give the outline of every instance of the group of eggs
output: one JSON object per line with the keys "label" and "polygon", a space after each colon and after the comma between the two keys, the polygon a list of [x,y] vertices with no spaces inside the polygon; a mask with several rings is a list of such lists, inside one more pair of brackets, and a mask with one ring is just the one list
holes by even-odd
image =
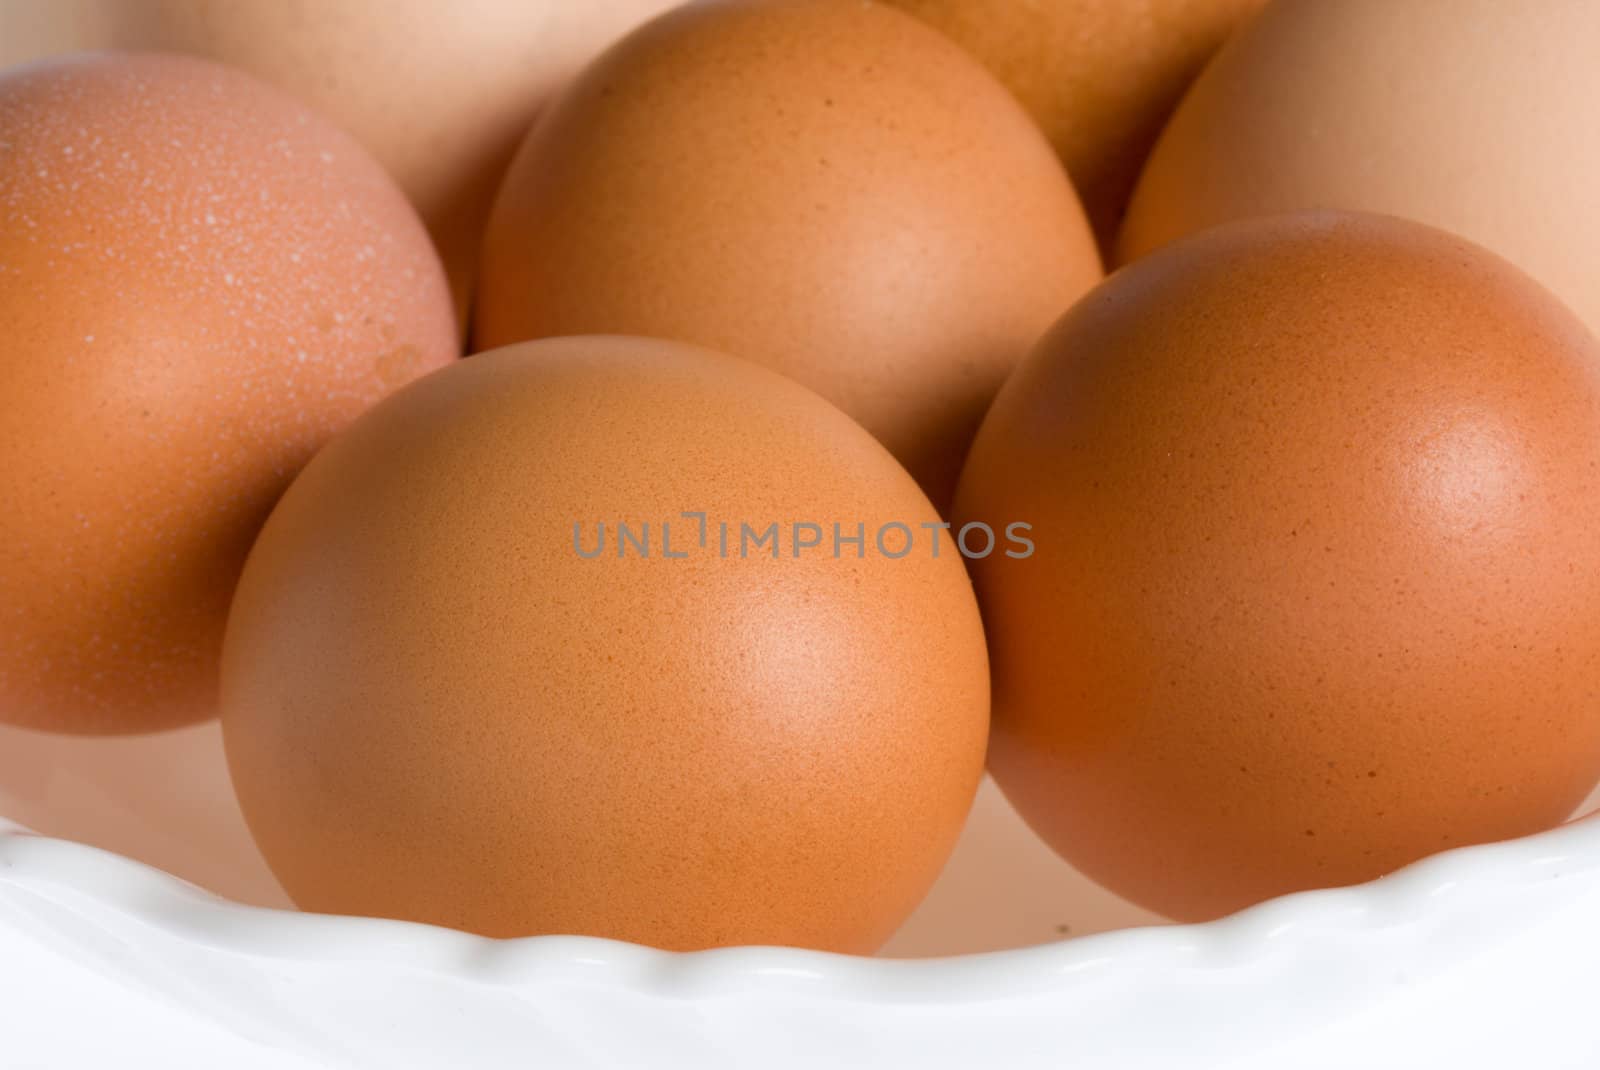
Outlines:
{"label": "group of eggs", "polygon": [[204,0],[0,2],[0,63],[64,47],[134,48],[17,65],[0,84],[0,720],[81,735],[155,731],[221,714],[231,775],[254,838],[288,893],[306,909],[418,919],[494,935],[585,932],[681,949],[756,942],[870,953],[909,915],[948,857],[985,767],[1044,840],[1109,889],[1175,918],[1210,918],[1285,891],[1370,879],[1438,849],[1530,833],[1565,819],[1600,777],[1600,211],[1594,211],[1600,4],[1575,0],[1060,0],[744,0],[302,5]]}

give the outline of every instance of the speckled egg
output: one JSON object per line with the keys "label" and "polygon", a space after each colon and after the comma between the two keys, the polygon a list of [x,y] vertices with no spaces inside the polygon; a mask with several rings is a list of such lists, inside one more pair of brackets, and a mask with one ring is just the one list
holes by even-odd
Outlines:
{"label": "speckled egg", "polygon": [[102,47],[179,52],[228,63],[286,90],[351,132],[389,171],[414,203],[436,242],[464,318],[485,219],[500,177],[534,116],[565,80],[616,37],[677,0],[410,0],[49,0],[0,0],[0,25],[40,34],[42,48],[63,36],[78,38],[77,48]]}
{"label": "speckled egg", "polygon": [[455,356],[456,337],[447,284],[423,227],[392,181],[350,138],[279,92],[217,65],[188,59],[110,54],[20,68],[0,81],[0,415],[0,720],[75,734],[145,731],[202,719],[215,714],[217,662],[228,602],[249,545],[276,498],[311,454],[335,431],[391,389]]}
{"label": "speckled egg", "polygon": [[1017,358],[1101,274],[1098,255],[1074,190],[1043,136],[1001,85],[956,45],[900,11],[860,0],[712,0],[671,11],[630,35],[592,64],[543,116],[519,151],[496,201],[485,238],[474,339],[483,348],[544,336],[614,332],[685,340],[756,360],[820,392],[878,436],[943,508],[982,413]]}
{"label": "speckled egg", "polygon": [[1178,243],[1112,276],[1047,334],[995,402],[962,477],[957,517],[1033,524],[1034,555],[972,562],[992,653],[995,707],[990,762],[995,778],[1031,825],[1069,861],[1126,898],[1179,919],[1207,919],[1283,892],[1363,881],[1445,848],[1529,834],[1566,818],[1600,777],[1600,383],[1600,345],[1553,296],[1493,254],[1430,227],[1379,216],[1315,214],[1232,224]]}
{"label": "speckled egg", "polygon": [[308,910],[416,919],[492,935],[593,934],[677,949],[767,943],[869,953],[887,939],[928,889],[955,843],[982,773],[988,725],[987,662],[978,610],[959,554],[911,477],[863,430],[814,394],[755,364],[676,343],[592,336],[530,343],[472,357],[406,388],[370,412],[312,461],[273,513],[245,568],[224,645],[222,725],[235,788],[257,843],[293,900]]}

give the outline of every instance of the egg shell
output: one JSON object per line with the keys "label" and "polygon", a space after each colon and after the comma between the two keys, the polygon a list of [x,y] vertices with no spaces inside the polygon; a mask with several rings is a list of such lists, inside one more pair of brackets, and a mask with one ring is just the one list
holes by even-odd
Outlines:
{"label": "egg shell", "polygon": [[62,52],[109,48],[183,53],[225,62],[280,86],[342,125],[387,167],[422,215],[444,259],[463,325],[483,226],[498,180],[541,104],[588,59],[634,25],[672,6],[678,0],[515,0],[336,0],[50,0],[0,0],[0,65]]}
{"label": "egg shell", "polygon": [[1125,898],[1178,919],[1208,919],[1283,892],[1364,881],[1438,850],[1532,833],[1565,819],[1600,776],[1600,552],[1600,345],[1557,300],[1502,260],[1452,235],[1377,215],[1310,214],[1236,223],[1178,243],[1114,275],[1055,326],[1007,385],[981,431],[960,485],[957,518],[1032,522],[1035,555],[972,562],[991,649],[995,704],[990,769],[1029,823],[1069,861]]}
{"label": "egg shell", "polygon": [[[868,434],[810,392],[751,363],[670,342],[581,337],[525,344],[467,359],[395,395],[319,455],[284,497],[253,551],[227,628],[222,726],[233,780],[252,833],[287,892],[305,909],[415,919],[493,935],[590,934],[680,949],[736,944],[779,944],[869,953],[887,939],[929,888],[957,838],[982,773],[988,721],[987,661],[976,603],[958,553],[933,554],[922,526],[938,518],[912,480]],[[895,559],[876,552],[874,533],[895,521],[918,533],[917,551]],[[787,526],[803,519],[831,534],[822,550],[796,551]],[[780,523],[781,552],[745,548],[741,524],[759,532]],[[866,529],[866,557],[847,544],[833,557],[832,524]],[[722,522],[734,525],[727,557],[720,551]]]}
{"label": "egg shell", "polygon": [[1346,0],[1328,4],[1290,0],[1272,4],[1220,53],[1186,98],[1155,151],[1137,190],[1120,243],[1119,260],[1128,262],[1174,239],[1232,219],[1307,209],[1367,210],[1410,218],[1461,234],[1511,260],[1566,301],[1593,330],[1600,330],[1600,214],[1593,209],[1600,175],[1600,72],[1594,49],[1600,38],[1600,4],[1557,0],[1510,4],[1489,0]]}
{"label": "egg shell", "polygon": [[685,340],[756,360],[815,389],[879,436],[940,506],[946,505],[971,435],[1007,372],[1047,326],[1101,275],[1097,253],[1071,185],[1041,135],[1004,88],[952,43],[900,12],[859,0],[722,0],[683,7],[648,24],[602,55],[546,112],[518,153],[495,204],[486,238],[474,338],[481,348],[546,336],[612,332]]}
{"label": "egg shell", "polygon": [[119,733],[170,727],[215,715],[217,661],[229,597],[251,540],[294,473],[332,433],[389,390],[458,354],[445,277],[418,218],[383,170],[349,137],[275,89],[223,67],[186,58],[105,55],[25,67],[0,78],[0,412],[0,717],[28,727],[79,733]]}
{"label": "egg shell", "polygon": [[1237,25],[1263,6],[1262,0],[886,0],[939,29],[980,59],[1017,97],[1043,129],[1071,175],[1103,248],[1110,249],[1143,162],[1185,90]]}

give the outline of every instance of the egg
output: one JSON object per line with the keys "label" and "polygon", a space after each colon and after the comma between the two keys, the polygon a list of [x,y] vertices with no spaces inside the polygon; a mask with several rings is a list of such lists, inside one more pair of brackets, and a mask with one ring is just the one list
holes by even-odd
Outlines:
{"label": "egg", "polygon": [[1028,0],[887,0],[941,30],[976,56],[1013,92],[1043,128],[1074,180],[1103,248],[1110,247],[1147,154],[1186,88],[1235,27],[1264,5],[1265,0]]}
{"label": "egg", "polygon": [[730,944],[779,944],[868,953],[886,940],[927,890],[954,844],[982,774],[988,724],[987,662],[978,610],[959,554],[917,485],[867,433],[811,392],[753,363],[667,341],[591,336],[528,343],[466,359],[395,394],[323,451],[282,499],[253,550],[229,621],[223,667],[223,732],[235,789],[255,839],[289,895],[306,910],[421,920],[491,935],[588,934],[681,949]]}
{"label": "egg", "polygon": [[1030,825],[1072,864],[1126,899],[1181,920],[1209,919],[1284,892],[1365,881],[1438,850],[1527,834],[1565,819],[1600,777],[1600,555],[1600,343],[1549,293],[1490,252],[1423,225],[1375,215],[1317,213],[1239,222],[1179,242],[1110,277],[1052,329],[996,399],[963,475],[956,511],[960,523],[1029,524],[1033,553],[971,561],[991,647],[995,709],[989,766]]}
{"label": "egg", "polygon": [[5,29],[0,35],[0,69],[27,62],[81,50],[109,47],[109,32],[115,0],[52,0],[48,4],[36,0],[0,0],[0,26]]}
{"label": "egg", "polygon": [[0,62],[86,48],[116,48],[187,53],[232,64],[286,89],[345,127],[391,172],[423,216],[441,252],[464,320],[483,224],[499,177],[541,104],[590,57],[631,27],[673,5],[677,0],[607,0],[585,3],[568,0],[457,0],[445,6],[433,0],[348,0],[315,4],[269,0],[0,0],[0,26],[6,27]]}
{"label": "egg", "polygon": [[173,57],[103,55],[25,67],[0,77],[0,413],[0,720],[75,734],[155,730],[215,716],[218,657],[229,598],[252,538],[297,469],[337,430],[386,392],[457,355],[456,331],[443,271],[414,212],[386,174],[346,135],[276,90],[215,64]]}
{"label": "egg", "polygon": [[1549,0],[1514,5],[1488,0],[1343,0],[1334,4],[1274,3],[1222,52],[1189,93],[1154,153],[1134,198],[1120,243],[1120,260],[1127,262],[1181,236],[1233,219],[1315,208],[1365,210],[1407,217],[1459,233],[1511,260],[1562,298],[1594,329],[1600,329],[1600,216],[1592,208],[1600,176],[1600,70],[1594,62],[1594,43],[1600,39],[1600,5]]}
{"label": "egg", "polygon": [[858,0],[720,0],[677,9],[638,30],[603,55],[545,112],[519,151],[497,198],[485,238],[474,338],[484,348],[552,335],[623,333],[684,340],[755,360],[816,390],[879,437],[941,507],[946,505],[971,435],[1007,372],[1038,335],[1100,275],[1098,256],[1072,186],[1040,133],[1003,87],[952,43],[899,11]]}

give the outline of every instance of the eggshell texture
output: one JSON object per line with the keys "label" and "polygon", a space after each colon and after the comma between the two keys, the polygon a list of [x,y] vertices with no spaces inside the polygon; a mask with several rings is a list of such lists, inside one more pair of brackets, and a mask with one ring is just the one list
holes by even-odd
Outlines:
{"label": "eggshell texture", "polygon": [[1275,2],[1221,53],[1186,98],[1154,153],[1134,199],[1119,248],[1122,261],[1132,260],[1172,240],[1230,219],[1316,208],[1368,210],[1413,218],[1460,234],[1510,259],[1565,300],[1593,329],[1600,329],[1600,213],[1593,210],[1600,169],[1600,68],[1594,50],[1600,39],[1600,4],[1562,0],[1509,4],[1493,0],[1349,0],[1327,3]]}
{"label": "eggshell texture", "polygon": [[[582,337],[526,344],[468,359],[395,395],[320,454],[280,502],[250,558],[230,621],[223,668],[223,727],[233,779],[253,834],[288,893],[305,909],[417,919],[498,936],[556,932],[599,935],[676,948],[768,942],[867,953],[886,940],[927,890],[954,844],[982,773],[988,716],[987,663],[978,611],[959,556],[948,545],[935,557],[920,526],[938,519],[912,480],[870,436],[812,393],[753,364],[671,342]],[[873,533],[893,521],[919,532],[917,550],[895,560],[876,551]],[[828,542],[795,556],[787,528],[795,519],[819,523]],[[761,530],[781,523],[780,555],[743,547],[741,524]],[[833,557],[832,524],[867,527],[866,557],[847,544]],[[649,549],[617,541],[623,521]],[[721,523],[732,525],[728,556],[719,553]]]}
{"label": "eggshell texture", "polygon": [[1110,248],[1140,169],[1172,111],[1197,74],[1237,25],[1263,6],[1263,0],[887,0],[941,30],[983,62],[1013,92],[1042,127],[1070,173],[1103,247]]}
{"label": "eggshell texture", "polygon": [[0,720],[76,734],[145,731],[203,719],[215,713],[217,661],[230,592],[255,532],[298,468],[330,435],[384,393],[456,354],[455,332],[444,275],[415,214],[382,170],[349,138],[279,92],[224,68],[186,58],[105,56],[25,67],[0,81],[0,408]]}
{"label": "eggshell texture", "polygon": [[475,338],[483,348],[544,336],[615,332],[685,340],[756,360],[815,389],[879,436],[942,508],[983,411],[1016,359],[1099,274],[1098,256],[1070,183],[1024,112],[982,68],[941,36],[898,11],[859,0],[722,0],[677,9],[630,35],[585,71],[541,119],[517,155],[493,210],[485,242]]}
{"label": "eggshell texture", "polygon": [[958,517],[1033,522],[1034,556],[972,562],[993,657],[995,721],[990,761],[995,778],[1031,825],[1069,861],[1126,898],[1179,919],[1207,919],[1283,892],[1362,881],[1444,848],[1528,834],[1565,818],[1600,776],[1600,552],[1600,346],[1553,297],[1495,256],[1443,232],[1382,216],[1316,214],[1237,223],[1182,242],[1116,274],[1054,327],[1002,392],[979,435],[960,487]]}
{"label": "eggshell texture", "polygon": [[186,53],[229,63],[284,88],[347,128],[387,167],[419,210],[444,258],[463,322],[482,229],[499,179],[540,105],[589,58],[631,27],[671,6],[677,0],[515,0],[337,0],[50,0],[0,0],[0,62],[86,48],[117,48]]}

